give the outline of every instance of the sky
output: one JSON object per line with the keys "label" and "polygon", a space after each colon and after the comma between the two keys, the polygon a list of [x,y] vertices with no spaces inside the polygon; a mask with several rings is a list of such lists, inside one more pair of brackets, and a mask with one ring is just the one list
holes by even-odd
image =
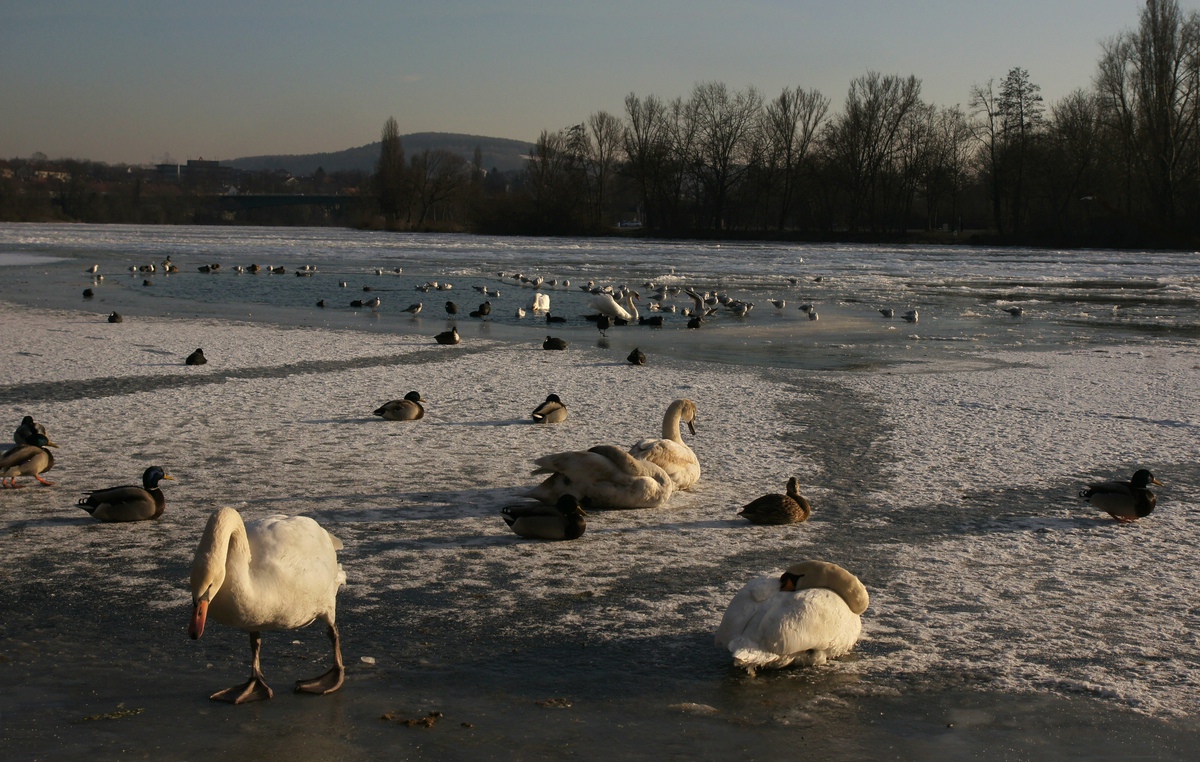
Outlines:
{"label": "sky", "polygon": [[[0,158],[25,158],[34,154],[128,164],[338,151],[377,141],[386,118],[395,116],[401,132],[449,132],[535,141],[540,132],[578,124],[598,110],[623,116],[625,95],[687,97],[697,83],[719,81],[736,90],[754,86],[769,100],[789,86],[821,91],[839,111],[851,81],[871,71],[918,77],[927,103],[967,106],[972,85],[1001,80],[1013,66],[1026,69],[1048,104],[1092,83],[1103,41],[1137,24],[1141,0],[996,0],[986,4],[948,0],[739,0],[612,0],[584,3],[555,0],[322,0],[0,0]],[[1200,0],[1180,0],[1184,11],[1200,9]]]}

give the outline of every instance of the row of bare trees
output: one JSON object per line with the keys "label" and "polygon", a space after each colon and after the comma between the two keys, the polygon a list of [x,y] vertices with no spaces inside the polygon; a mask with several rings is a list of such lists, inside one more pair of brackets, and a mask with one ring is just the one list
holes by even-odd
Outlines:
{"label": "row of bare trees", "polygon": [[[521,175],[504,184],[505,199],[477,198],[478,225],[505,216],[525,232],[599,232],[634,217],[659,233],[756,235],[895,234],[916,229],[991,229],[1001,236],[1116,243],[1183,240],[1200,232],[1200,15],[1181,12],[1177,0],[1148,0],[1137,25],[1104,43],[1095,81],[1047,107],[1028,71],[1015,67],[1001,79],[972,87],[967,107],[943,107],[922,101],[920,79],[870,72],[852,81],[840,112],[831,111],[831,99],[816,91],[790,87],[769,101],[753,86],[738,91],[716,81],[697,84],[687,98],[628,95],[623,118],[600,110],[578,125],[541,134]],[[414,190],[409,211],[422,207]]]}
{"label": "row of bare trees", "polygon": [[483,177],[480,152],[477,148],[473,164],[455,153],[441,149],[420,151],[407,162],[396,120],[390,117],[385,123],[381,136],[381,152],[372,181],[385,227],[421,229],[428,227],[457,228],[466,226]]}

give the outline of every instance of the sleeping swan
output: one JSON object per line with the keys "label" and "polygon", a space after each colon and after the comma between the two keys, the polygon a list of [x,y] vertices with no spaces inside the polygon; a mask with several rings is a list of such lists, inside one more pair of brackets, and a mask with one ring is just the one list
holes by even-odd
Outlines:
{"label": "sleeping swan", "polygon": [[852,650],[861,632],[861,614],[869,604],[868,592],[857,577],[836,564],[818,561],[806,561],[792,566],[780,577],[764,577],[751,581],[734,596],[716,633],[715,641],[718,646],[727,647],[733,655],[735,664],[752,674],[759,668],[781,668],[796,663],[815,667]]}
{"label": "sleeping swan", "polygon": [[344,670],[335,615],[337,589],[346,579],[335,554],[343,544],[308,517],[273,516],[245,524],[236,510],[226,507],[212,513],[194,556],[191,573],[191,585],[194,607],[188,634],[197,640],[203,633],[207,617],[249,633],[252,656],[252,673],[248,682],[214,693],[210,699],[240,703],[271,698],[274,694],[264,681],[259,659],[262,631],[299,629],[318,619],[325,623],[333,649],[334,666],[316,679],[296,682],[296,691],[318,694],[332,693],[342,686]]}
{"label": "sleeping swan", "polygon": [[695,434],[696,405],[692,400],[684,398],[673,401],[665,413],[662,426],[662,439],[648,438],[635,443],[628,451],[633,457],[656,464],[671,477],[676,489],[686,490],[698,481],[700,474],[700,466],[693,450],[683,442],[681,434],[681,422],[686,423],[691,433]]}
{"label": "sleeping swan", "polygon": [[543,456],[534,461],[538,467],[533,474],[551,474],[543,483],[527,491],[526,496],[554,505],[562,495],[572,495],[581,501],[587,497],[594,507],[618,509],[655,508],[665,504],[674,492],[674,484],[666,472],[651,462],[638,460],[616,446],[600,445],[585,451],[570,451]]}

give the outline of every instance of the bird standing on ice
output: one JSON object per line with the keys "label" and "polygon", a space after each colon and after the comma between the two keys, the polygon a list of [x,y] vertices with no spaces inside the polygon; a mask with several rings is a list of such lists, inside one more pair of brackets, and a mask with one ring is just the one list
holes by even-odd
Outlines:
{"label": "bird standing on ice", "polygon": [[753,674],[757,669],[786,667],[794,663],[810,666],[817,666],[847,653],[853,648],[861,632],[861,614],[869,606],[869,596],[865,587],[853,574],[832,562],[806,561],[791,566],[779,577],[767,576],[751,581],[736,594],[730,603],[715,636],[716,645],[728,648],[733,655],[735,664]]}
{"label": "bird standing on ice", "polygon": [[317,679],[297,681],[295,691],[323,695],[338,690],[344,681],[344,668],[335,616],[337,590],[347,580],[335,556],[343,544],[309,517],[273,516],[245,524],[237,511],[227,507],[212,513],[193,559],[190,583],[194,605],[188,633],[193,640],[202,636],[207,618],[249,632],[252,657],[250,680],[211,695],[210,699],[238,703],[272,698],[273,694],[260,669],[261,632],[299,629],[319,619],[326,624],[333,651],[333,666]]}
{"label": "bird standing on ice", "polygon": [[1147,516],[1155,509],[1157,497],[1147,488],[1151,485],[1164,486],[1152,474],[1149,470],[1139,468],[1128,482],[1115,481],[1092,484],[1086,490],[1080,491],[1079,496],[1098,509],[1108,513],[1120,523],[1130,523]]}

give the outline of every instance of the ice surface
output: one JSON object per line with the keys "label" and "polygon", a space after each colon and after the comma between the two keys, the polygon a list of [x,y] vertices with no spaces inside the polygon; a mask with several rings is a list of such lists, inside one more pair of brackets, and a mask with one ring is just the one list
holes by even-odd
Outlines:
{"label": "ice surface", "polygon": [[[872,594],[857,657],[826,668],[857,677],[857,690],[884,694],[911,680],[1015,692],[1089,693],[1153,716],[1193,715],[1198,701],[1195,525],[1200,425],[1200,349],[1169,342],[1036,353],[979,352],[954,365],[912,365],[886,372],[822,374],[654,358],[642,368],[590,346],[545,353],[539,345],[471,339],[456,347],[438,347],[430,337],[275,327],[226,321],[141,318],[110,326],[89,315],[0,306],[0,419],[14,429],[23,415],[34,415],[59,445],[52,486],[0,492],[7,585],[122,586],[156,616],[185,620],[191,599],[185,578],[162,576],[163,567],[186,567],[210,511],[231,504],[250,518],[280,513],[313,515],[346,545],[340,556],[349,581],[339,600],[339,617],[375,627],[418,594],[424,607],[401,612],[396,638],[450,639],[456,629],[486,626],[485,638],[528,642],[582,633],[601,643],[712,633],[729,599],[746,581],[808,557],[835,561],[859,575]],[[669,401],[685,395],[698,403],[697,436],[684,435],[702,462],[701,482],[657,511],[593,512],[581,540],[542,544],[515,537],[498,513],[534,483],[532,459],[547,453],[656,437]],[[155,524],[101,525],[72,505],[82,491],[137,481],[144,467],[158,463],[177,479],[165,484],[167,511]],[[1142,465],[1164,481],[1156,513],[1128,527],[1098,516],[1075,496],[1087,482],[1127,477]],[[743,504],[766,492],[780,492],[793,474],[815,507],[809,523],[787,527],[752,527],[734,515]],[[427,400],[424,420],[386,423],[372,409],[415,388]],[[552,391],[566,401],[571,415],[563,425],[533,425],[528,413]],[[202,346],[210,364],[185,368],[183,357]],[[347,662],[365,655],[347,638]],[[372,645],[369,655],[387,666],[390,656]]]}

